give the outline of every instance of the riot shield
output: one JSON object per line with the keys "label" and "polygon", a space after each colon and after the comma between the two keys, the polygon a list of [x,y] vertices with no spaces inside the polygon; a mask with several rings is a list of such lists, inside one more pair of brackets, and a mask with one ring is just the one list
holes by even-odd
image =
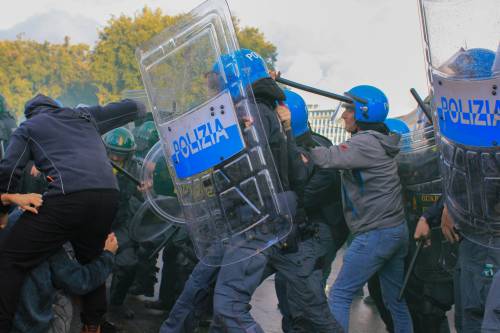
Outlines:
{"label": "riot shield", "polygon": [[[155,240],[168,234],[170,229],[175,229],[172,221],[166,220],[161,216],[157,215],[152,208],[149,201],[144,201],[132,218],[130,224],[130,237],[135,241],[139,243],[150,242]],[[165,196],[156,198],[157,204],[165,208],[169,207],[171,212],[174,213],[180,214],[180,207],[177,198]],[[171,230],[172,234],[176,230]]]}
{"label": "riot shield", "polygon": [[[409,225],[410,235],[414,233],[417,223],[422,214],[438,200],[442,193],[442,181],[439,166],[440,156],[434,133],[434,129],[431,125],[420,129],[419,122],[414,122],[414,130],[402,135],[400,143],[400,152],[397,157],[398,166],[403,192],[405,215]],[[452,280],[452,271],[457,257],[457,246],[449,243],[443,238],[442,231],[438,228],[431,233],[432,238],[430,247],[422,249],[415,265],[414,273],[421,281],[434,282],[448,282]],[[416,250],[415,243],[411,241],[410,254]],[[413,119],[419,119],[417,112]]]}
{"label": "riot shield", "polygon": [[441,157],[440,164],[442,172],[447,206],[456,226],[464,237],[481,245],[493,248],[500,248],[500,103],[499,95],[500,73],[493,70],[495,59],[500,56],[496,51],[499,44],[500,14],[497,0],[419,0],[429,84],[434,97],[432,103],[434,121]]}
{"label": "riot shield", "polygon": [[148,101],[147,96],[145,90],[123,90],[122,93],[122,99],[130,99],[141,103],[146,106],[147,113],[145,117],[141,118],[129,123],[125,126],[135,134],[135,130],[137,129],[145,122],[153,119],[151,107]]}
{"label": "riot shield", "polygon": [[397,157],[400,178],[403,186],[408,186],[434,182],[440,180],[439,159],[439,149],[436,143],[434,129],[431,125],[421,129],[416,129],[403,135],[400,141],[400,152]]}
{"label": "riot shield", "polygon": [[[292,202],[281,199],[286,197],[283,191],[267,141],[263,125],[258,112],[245,68],[239,68],[235,53],[239,49],[229,9],[224,0],[208,0],[192,11],[178,24],[164,31],[137,50],[137,54],[142,76],[166,160],[187,227],[198,257],[206,264],[214,266],[225,265],[244,260],[271,246],[286,236],[290,230],[292,215],[289,208]],[[233,59],[222,63],[222,57]]]}
{"label": "riot shield", "polygon": [[152,210],[159,217],[164,220],[182,224],[186,222],[176,195],[173,182],[170,175],[174,171],[169,171],[167,163],[162,150],[161,142],[157,142],[145,157],[141,173],[141,181],[146,185],[144,195]]}

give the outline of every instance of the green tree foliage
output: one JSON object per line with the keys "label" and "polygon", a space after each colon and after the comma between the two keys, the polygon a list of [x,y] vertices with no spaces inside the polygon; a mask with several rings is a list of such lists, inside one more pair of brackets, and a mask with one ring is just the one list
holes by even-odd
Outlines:
{"label": "green tree foliage", "polygon": [[13,41],[0,41],[0,94],[4,95],[8,104],[18,117],[22,112],[25,102],[38,92],[57,98],[72,90],[81,88],[90,81],[89,68],[90,64],[89,53],[89,46],[84,44],[70,45],[68,37],[63,44],[38,43],[34,41],[20,39]]}
{"label": "green tree foliage", "polygon": [[[163,14],[160,9],[152,10],[146,6],[140,13],[132,17],[124,15],[111,18],[99,34],[98,41],[93,49],[88,45],[80,44],[72,45],[67,36],[62,44],[40,43],[20,38],[13,41],[0,41],[0,94],[5,96],[6,101],[18,116],[22,113],[25,102],[39,92],[59,99],[66,105],[74,106],[79,103],[93,104],[97,102],[104,103],[120,99],[123,90],[143,89],[135,53],[137,47],[170,26],[179,22],[185,15],[172,16]],[[262,55],[270,66],[274,65],[277,56],[276,47],[266,39],[263,33],[252,27],[240,27],[239,21],[235,17],[234,22],[241,47],[254,49]],[[192,90],[193,94],[183,101],[177,101],[178,107],[195,103],[194,98],[201,98],[207,92],[205,79],[198,78],[199,82],[191,83],[183,88]],[[196,57],[207,62],[214,62],[199,51],[182,57]],[[183,83],[179,75],[174,75],[173,81]],[[173,101],[165,101],[171,105]],[[183,87],[172,86],[176,89]]]}
{"label": "green tree foliage", "polygon": [[98,89],[98,98],[101,103],[119,99],[122,91],[126,89],[138,89],[142,87],[139,69],[135,56],[135,50],[137,46],[150,39],[170,25],[175,24],[182,16],[173,16],[163,15],[161,9],[153,10],[145,7],[139,15],[132,17],[122,15],[118,17],[113,17],[108,21],[108,25],[101,30],[99,34],[99,38],[92,56],[92,62],[91,69],[93,79]]}
{"label": "green tree foliage", "polygon": [[264,35],[258,28],[252,27],[245,27],[241,28],[239,19],[233,17],[233,24],[234,24],[239,43],[241,48],[246,48],[254,50],[258,53],[265,59],[267,63],[270,68],[274,68],[275,63],[277,59],[277,49],[275,45],[270,42],[266,40]]}
{"label": "green tree foliage", "polygon": [[[179,22],[185,15],[170,16],[163,14],[160,9],[152,10],[146,6],[140,14],[133,17],[122,15],[109,20],[107,26],[100,31],[99,38],[92,57],[92,74],[98,88],[98,98],[101,103],[106,102],[120,98],[122,91],[128,89],[143,89],[137,62],[135,56],[135,51],[137,47],[170,26]],[[234,17],[235,28],[241,47],[250,48],[261,54],[272,68],[277,58],[276,46],[266,40],[264,34],[256,28],[250,27],[240,27],[239,20]]]}

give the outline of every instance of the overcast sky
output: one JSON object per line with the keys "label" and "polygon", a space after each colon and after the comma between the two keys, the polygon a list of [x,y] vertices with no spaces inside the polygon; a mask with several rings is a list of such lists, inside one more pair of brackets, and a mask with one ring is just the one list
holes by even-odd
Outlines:
{"label": "overcast sky", "polygon": [[[282,71],[284,77],[327,90],[341,93],[358,84],[373,84],[385,91],[390,101],[391,115],[399,115],[409,112],[415,104],[408,90],[414,86],[423,96],[427,91],[417,1],[413,0],[309,0],[305,1],[287,0],[227,0],[232,12],[240,18],[242,25],[256,26],[264,32],[267,38],[278,47],[278,69]],[[73,41],[91,43],[97,36],[97,31],[113,15],[127,14],[132,15],[147,5],[153,8],[161,7],[166,14],[175,14],[189,11],[202,1],[195,0],[18,0],[4,3],[0,12],[0,38],[10,38],[24,31],[28,37],[39,40],[60,41],[65,34],[70,35]],[[335,102],[311,95],[302,94],[308,103],[318,103],[323,107],[333,107]]]}

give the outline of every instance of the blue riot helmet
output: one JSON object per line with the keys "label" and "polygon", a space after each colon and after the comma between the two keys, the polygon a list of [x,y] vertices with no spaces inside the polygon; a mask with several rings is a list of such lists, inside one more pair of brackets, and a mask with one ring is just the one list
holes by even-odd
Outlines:
{"label": "blue riot helmet", "polygon": [[[243,84],[252,84],[258,80],[263,78],[270,77],[268,71],[265,61],[259,54],[254,51],[247,49],[240,49],[231,54],[227,54],[221,55],[217,62],[214,65],[212,70],[216,75],[220,89],[228,88],[231,95],[236,100],[241,98],[241,90],[240,81],[243,81]],[[236,65],[240,72],[239,74],[237,70]]]}
{"label": "blue riot helmet", "polygon": [[408,127],[405,122],[399,119],[395,118],[389,118],[384,121],[390,132],[395,133],[402,135],[409,133],[410,131]]}
{"label": "blue riot helmet", "polygon": [[389,111],[389,104],[386,95],[379,89],[373,86],[367,85],[360,85],[350,89],[345,95],[353,99],[353,104],[343,104],[347,108],[354,108],[356,121],[367,123],[380,123],[385,121]]}
{"label": "blue riot helmet", "polygon": [[499,43],[495,58],[494,62],[492,66],[492,74],[500,73],[500,43]]}
{"label": "blue riot helmet", "polygon": [[401,139],[399,143],[400,151],[404,153],[409,153],[411,150],[411,137],[410,130],[406,123],[400,119],[394,118],[387,118],[384,122],[388,129],[390,133],[395,133],[401,136]]}
{"label": "blue riot helmet", "polygon": [[55,103],[56,103],[59,108],[63,108],[64,106],[62,102],[58,99],[53,99]]}
{"label": "blue riot helmet", "polygon": [[294,137],[298,137],[309,131],[308,120],[308,110],[305,102],[303,98],[298,94],[290,90],[286,89],[284,92],[286,97],[285,104],[289,109],[291,113],[291,124],[292,130]]}
{"label": "blue riot helmet", "polygon": [[444,73],[454,78],[459,78],[476,79],[487,78],[492,75],[492,69],[495,58],[495,53],[491,50],[480,48],[474,48],[472,49],[461,49],[443,64],[439,69]]}

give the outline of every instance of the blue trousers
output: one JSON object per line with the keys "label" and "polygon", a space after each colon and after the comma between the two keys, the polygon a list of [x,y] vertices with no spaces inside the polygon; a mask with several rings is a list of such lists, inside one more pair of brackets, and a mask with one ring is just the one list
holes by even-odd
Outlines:
{"label": "blue trousers", "polygon": [[413,331],[410,313],[404,300],[398,302],[397,298],[402,286],[404,277],[404,262],[408,249],[408,228],[404,221],[400,226],[372,230],[355,236],[344,256],[343,265],[330,293],[330,306],[335,318],[339,321],[345,331],[348,333],[350,308],[354,296],[370,278],[374,274],[378,272],[384,301],[393,318],[395,331],[399,333],[405,333]]}
{"label": "blue trousers", "polygon": [[500,269],[495,275],[494,279],[489,291],[485,307],[485,312],[483,321],[482,326],[482,333],[496,333],[500,332]]}
{"label": "blue trousers", "polygon": [[254,292],[263,280],[272,274],[278,272],[286,280],[288,296],[295,300],[293,303],[288,302],[290,312],[294,317],[292,321],[292,332],[296,332],[294,322],[307,319],[312,328],[311,333],[341,332],[341,329],[329,310],[321,279],[322,275],[322,270],[315,270],[317,263],[317,242],[312,238],[299,243],[298,251],[291,253],[284,253],[276,246],[271,247],[261,253],[242,262],[222,267],[219,273],[214,294],[214,324],[211,328],[210,333],[264,333],[263,329],[253,318],[250,313],[250,301]]}
{"label": "blue trousers", "polygon": [[[325,276],[325,272],[330,273],[332,263],[335,258],[338,249],[332,236],[331,227],[324,223],[318,223],[318,235],[310,241],[316,248],[315,252],[317,265],[310,268],[314,269],[309,273],[309,280],[312,289],[319,289],[318,285],[324,290],[326,281]],[[278,271],[275,276],[275,287],[277,296],[279,303],[279,308],[282,315],[282,329],[284,333],[292,332],[292,318],[298,318],[297,314],[291,313],[289,302],[292,303],[292,310],[294,308],[293,304],[301,302],[295,299],[296,295],[289,293],[287,289],[287,279]],[[313,327],[307,318],[302,318],[293,324],[302,327],[304,332],[310,332]],[[296,326],[294,329],[297,330]]]}
{"label": "blue trousers", "polygon": [[199,321],[205,309],[203,307],[205,303],[206,299],[209,295],[211,286],[217,277],[219,268],[206,265],[199,261],[184,286],[183,290],[169,314],[169,316],[164,322],[160,328],[160,333],[192,333],[198,326]]}

